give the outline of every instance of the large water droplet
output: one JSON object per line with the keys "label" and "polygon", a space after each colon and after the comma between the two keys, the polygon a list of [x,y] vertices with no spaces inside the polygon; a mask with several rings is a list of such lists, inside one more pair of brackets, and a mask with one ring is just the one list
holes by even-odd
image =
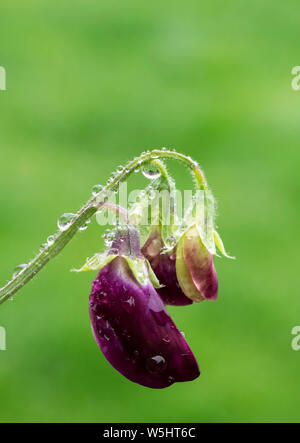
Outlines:
{"label": "large water droplet", "polygon": [[161,174],[158,168],[154,166],[150,165],[149,165],[142,167],[142,172],[145,177],[152,180],[155,179],[159,178]]}
{"label": "large water droplet", "polygon": [[13,278],[14,278],[18,275],[26,268],[27,264],[19,264],[21,265],[17,265],[14,270],[13,274]]}
{"label": "large water droplet", "polygon": [[103,187],[101,184],[97,184],[93,186],[92,189],[92,193],[93,195],[97,195],[98,193],[102,191]]}
{"label": "large water droplet", "polygon": [[59,218],[57,224],[60,231],[63,231],[67,229],[72,221],[76,216],[76,214],[70,213],[63,213]]}
{"label": "large water droplet", "polygon": [[130,296],[128,299],[124,300],[121,301],[121,304],[125,311],[130,314],[134,311],[135,305],[135,300],[133,296]]}
{"label": "large water droplet", "polygon": [[164,357],[160,355],[156,355],[147,359],[146,364],[147,369],[150,373],[155,374],[157,374],[163,371],[166,367],[167,366],[166,361]]}

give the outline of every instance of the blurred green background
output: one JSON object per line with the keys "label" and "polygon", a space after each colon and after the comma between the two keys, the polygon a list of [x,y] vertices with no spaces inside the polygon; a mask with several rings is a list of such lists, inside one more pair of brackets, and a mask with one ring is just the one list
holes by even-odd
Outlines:
{"label": "blurred green background", "polygon": [[[299,273],[299,181],[300,93],[291,89],[291,68],[300,64],[300,9],[298,1],[218,1],[154,2],[99,0],[22,1],[2,0],[0,21],[0,64],[7,70],[7,91],[0,93],[0,245],[0,281],[5,285],[16,265],[32,258],[48,235],[56,231],[56,221],[60,213],[76,211],[89,197],[94,183],[104,183],[112,170],[146,149],[166,146],[190,155],[200,162],[218,202],[218,226],[227,248],[238,260],[215,259],[221,288],[218,302],[168,309],[198,358],[202,374],[197,380],[156,391],[131,383],[116,372],[104,359],[92,337],[88,313],[88,297],[93,273],[71,274],[68,269],[82,264],[86,257],[103,248],[102,229],[93,221],[88,230],[77,235],[64,251],[10,301],[0,307],[0,325],[7,329],[7,351],[0,351],[0,421],[200,422],[229,421],[300,421],[300,353],[291,349],[292,328],[300,324]],[[182,186],[190,188],[190,178],[182,168],[170,164]]]}

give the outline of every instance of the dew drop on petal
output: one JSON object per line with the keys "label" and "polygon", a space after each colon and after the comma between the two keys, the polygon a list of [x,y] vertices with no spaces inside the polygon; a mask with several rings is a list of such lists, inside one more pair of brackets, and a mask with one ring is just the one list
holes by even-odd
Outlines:
{"label": "dew drop on petal", "polygon": [[166,361],[164,357],[160,355],[156,355],[147,359],[146,364],[147,371],[153,374],[157,374],[163,371],[166,367],[167,366]]}
{"label": "dew drop on petal", "polygon": [[18,275],[26,268],[27,264],[19,264],[21,265],[17,265],[14,270],[13,274],[13,278],[14,278]]}
{"label": "dew drop on petal", "polygon": [[168,382],[169,384],[173,384],[175,382],[175,378],[173,376],[169,376],[168,378]]}
{"label": "dew drop on petal", "polygon": [[72,221],[76,216],[76,214],[70,213],[63,213],[59,218],[57,224],[60,231],[63,231],[67,229]]}
{"label": "dew drop on petal", "polygon": [[185,338],[185,334],[184,331],[180,331],[181,335]]}
{"label": "dew drop on petal", "polygon": [[126,312],[131,314],[134,310],[135,306],[135,300],[133,296],[130,296],[128,299],[120,301],[123,308]]}

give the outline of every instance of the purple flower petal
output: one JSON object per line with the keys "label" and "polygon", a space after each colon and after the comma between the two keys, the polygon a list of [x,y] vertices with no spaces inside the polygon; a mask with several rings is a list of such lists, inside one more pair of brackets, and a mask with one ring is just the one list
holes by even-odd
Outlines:
{"label": "purple flower petal", "polygon": [[125,257],[119,256],[101,269],[93,285],[90,297],[90,314],[92,329],[97,343],[105,356],[112,366],[129,379],[142,385],[153,388],[163,388],[169,386],[175,382],[189,381],[198,377],[200,373],[197,362],[185,339],[175,325],[150,281],[146,286],[141,286],[134,277],[128,265]]}
{"label": "purple flower petal", "polygon": [[149,237],[142,249],[142,253],[148,260],[155,274],[159,281],[164,287],[157,289],[157,291],[165,304],[170,305],[182,306],[192,304],[193,300],[185,296],[179,285],[176,273],[176,247],[172,251],[161,254],[163,247],[163,241],[158,230],[154,230]]}

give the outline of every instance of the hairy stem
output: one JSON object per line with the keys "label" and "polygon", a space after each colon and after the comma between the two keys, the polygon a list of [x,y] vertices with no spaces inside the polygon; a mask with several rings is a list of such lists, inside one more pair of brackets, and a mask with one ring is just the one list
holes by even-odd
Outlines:
{"label": "hairy stem", "polygon": [[[61,252],[61,251],[69,242],[77,232],[103,205],[105,195],[108,191],[117,190],[118,184],[123,181],[138,167],[150,162],[154,162],[159,159],[173,159],[182,162],[190,168],[195,180],[197,188],[202,189],[207,189],[205,177],[198,164],[189,157],[176,152],[162,149],[164,150],[156,150],[145,152],[128,163],[124,168],[111,178],[106,186],[97,194],[90,199],[78,212],[66,230],[57,233],[52,244],[48,244],[34,259],[30,261],[26,267],[2,288],[0,290],[0,305],[10,298],[38,273],[49,261]],[[162,165],[157,161],[157,165],[162,173]]]}

